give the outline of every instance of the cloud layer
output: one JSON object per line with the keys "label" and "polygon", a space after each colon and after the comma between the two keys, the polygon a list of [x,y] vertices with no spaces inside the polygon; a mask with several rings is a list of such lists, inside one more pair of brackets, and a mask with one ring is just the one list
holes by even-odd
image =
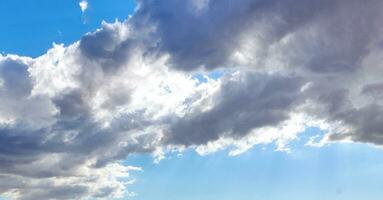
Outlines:
{"label": "cloud layer", "polygon": [[[382,99],[383,93],[383,66],[382,13],[383,5],[382,1],[335,0],[321,1],[287,0],[209,0],[171,1],[140,0],[135,14],[123,22],[103,23],[99,30],[85,35],[77,42],[67,47],[55,45],[45,54],[35,59],[13,55],[0,55],[0,193],[16,199],[60,199],[115,198],[123,196],[129,181],[129,171],[141,169],[124,165],[120,161],[132,154],[151,153],[159,159],[170,149],[194,148],[202,154],[230,147],[230,155],[236,155],[257,144],[276,142],[278,150],[287,150],[289,141],[294,140],[307,126],[317,126],[327,133],[323,138],[325,142],[344,140],[382,145],[383,115]],[[218,78],[211,75],[220,72]]]}

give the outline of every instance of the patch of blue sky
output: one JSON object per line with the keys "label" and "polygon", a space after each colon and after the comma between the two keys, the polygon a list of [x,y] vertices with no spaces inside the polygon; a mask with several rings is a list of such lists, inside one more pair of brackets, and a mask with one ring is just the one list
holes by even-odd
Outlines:
{"label": "patch of blue sky", "polygon": [[99,28],[102,21],[113,22],[117,19],[121,21],[125,19],[133,13],[136,5],[134,0],[116,0],[110,1],[88,0],[89,4],[88,8],[83,14],[79,6],[79,0],[39,0],[38,2],[31,0],[13,0],[11,1],[0,1],[0,18],[2,22],[0,29],[0,53],[5,54],[16,54],[26,56],[36,57],[41,55],[51,48],[53,42],[67,45],[79,40],[86,32],[94,31]]}
{"label": "patch of blue sky", "polygon": [[[132,165],[142,166],[145,172],[133,172],[133,177],[137,179],[136,183],[130,186],[130,191],[138,193],[138,196],[131,199],[148,200],[154,199],[163,200],[209,200],[213,199],[228,200],[234,199],[239,200],[283,200],[287,199],[302,200],[320,200],[324,199],[331,200],[357,200],[362,199],[381,200],[381,186],[383,182],[383,176],[380,172],[383,166],[383,155],[381,149],[373,148],[367,144],[333,144],[317,148],[303,145],[307,140],[298,140],[293,142],[291,153],[276,152],[272,144],[257,146],[245,153],[235,157],[229,157],[226,150],[201,157],[191,150],[185,151],[182,156],[173,155],[157,164],[153,164],[153,160],[150,155],[129,157],[126,162]],[[307,135],[306,139],[313,135],[318,134],[317,129],[307,129],[302,135]]]}
{"label": "patch of blue sky", "polygon": [[217,80],[226,74],[231,72],[231,70],[225,69],[218,69],[210,72],[205,73],[201,72],[197,73],[196,74],[192,76],[192,80],[193,79],[197,80],[199,84],[204,83],[206,83],[208,80],[209,79]]}

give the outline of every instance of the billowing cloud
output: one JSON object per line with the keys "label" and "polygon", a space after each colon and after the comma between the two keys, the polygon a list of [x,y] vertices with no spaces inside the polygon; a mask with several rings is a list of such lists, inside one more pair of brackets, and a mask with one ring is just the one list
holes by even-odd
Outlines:
{"label": "billowing cloud", "polygon": [[169,132],[165,137],[166,142],[185,145],[195,145],[206,144],[207,142],[217,140],[223,136],[236,138],[238,139],[248,134],[251,130],[267,126],[275,126],[287,119],[294,106],[300,102],[300,88],[302,84],[300,78],[275,75],[256,74],[249,72],[244,74],[235,74],[229,77],[223,77],[223,82],[218,91],[211,96],[209,101],[214,102],[210,108],[195,108],[178,119],[173,122]]}
{"label": "billowing cloud", "polygon": [[[322,1],[288,0],[209,0],[171,1],[140,0],[135,14],[123,22],[103,23],[99,30],[85,35],[77,42],[69,46],[55,45],[43,55],[35,59],[13,55],[0,55],[0,192],[15,199],[59,199],[116,198],[124,195],[130,170],[141,169],[123,165],[120,161],[132,154],[151,153],[159,159],[170,149],[194,148],[201,154],[232,147],[231,155],[239,154],[257,144],[276,142],[278,150],[288,150],[288,143],[308,126],[317,126],[327,133],[323,138],[323,142],[345,140],[382,145],[383,96],[382,63],[383,54],[382,37],[383,5],[382,1],[335,0]],[[222,75],[216,77],[210,75],[219,71]]]}

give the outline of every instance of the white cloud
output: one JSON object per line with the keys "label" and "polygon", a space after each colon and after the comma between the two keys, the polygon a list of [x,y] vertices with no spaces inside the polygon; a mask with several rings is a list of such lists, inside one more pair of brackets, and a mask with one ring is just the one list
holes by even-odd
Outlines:
{"label": "white cloud", "polygon": [[87,10],[88,6],[88,1],[86,0],[81,0],[79,3],[80,8],[83,13]]}

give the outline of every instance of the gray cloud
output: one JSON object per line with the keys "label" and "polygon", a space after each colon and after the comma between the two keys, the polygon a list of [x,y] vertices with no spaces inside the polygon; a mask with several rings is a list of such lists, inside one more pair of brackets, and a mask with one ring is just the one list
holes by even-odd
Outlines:
{"label": "gray cloud", "polygon": [[[0,193],[9,195],[16,199],[50,199],[113,198],[122,194],[125,188],[116,175],[109,172],[126,173],[130,170],[117,162],[134,153],[154,153],[173,146],[189,146],[196,147],[221,140],[240,141],[251,135],[252,131],[270,127],[277,127],[291,119],[291,114],[300,113],[324,121],[334,128],[329,137],[333,141],[346,139],[382,145],[382,79],[383,69],[381,62],[383,57],[381,24],[383,18],[381,1],[335,0],[316,1],[294,0],[245,0],[171,1],[140,0],[134,16],[121,23],[105,24],[98,31],[84,35],[78,42],[67,47],[55,46],[45,54],[35,59],[16,56],[0,56]],[[195,70],[204,73],[226,67],[218,81],[209,80],[205,83],[198,83],[190,76]]]}
{"label": "gray cloud", "polygon": [[[30,76],[29,72],[33,67],[34,61],[21,58],[5,57],[4,61],[0,62],[0,76],[2,83],[0,90],[1,102],[0,145],[0,171],[4,179],[19,178],[11,184],[4,184],[1,188],[2,193],[11,194],[8,192],[17,191],[12,197],[18,199],[77,199],[85,197],[110,197],[121,191],[123,187],[116,178],[102,182],[102,177],[104,172],[92,175],[83,174],[84,169],[92,171],[100,171],[116,160],[124,158],[131,152],[151,152],[150,146],[143,147],[133,142],[124,146],[118,145],[128,140],[128,136],[124,131],[136,129],[138,120],[144,118],[138,113],[127,114],[115,121],[124,120],[120,123],[112,122],[117,125],[109,128],[102,128],[99,122],[94,119],[90,102],[100,82],[92,83],[85,79],[79,80],[77,75],[72,77],[82,85],[73,89],[63,91],[53,96],[34,94],[34,77]],[[130,102],[123,100],[126,96],[114,94],[108,104],[115,102],[119,104]],[[58,177],[66,180],[61,183],[53,179]],[[136,119],[134,123],[130,123],[131,118]]]}
{"label": "gray cloud", "polygon": [[227,77],[223,79],[224,82],[217,94],[212,97],[212,101],[215,102],[213,107],[206,111],[195,110],[176,120],[171,127],[169,135],[165,136],[165,141],[172,144],[195,145],[206,144],[207,142],[217,140],[222,137],[232,137],[237,139],[242,137],[247,134],[250,130],[267,126],[275,126],[289,117],[289,114],[294,107],[300,103],[300,88],[303,82],[300,78],[296,77],[250,73],[245,74],[232,77]]}
{"label": "gray cloud", "polygon": [[251,0],[241,0],[234,2],[231,0],[210,0],[201,5],[200,1],[192,1],[180,2],[176,0],[168,1],[166,5],[159,1],[151,0],[147,1],[143,1],[138,1],[139,8],[132,20],[136,27],[146,26],[153,23],[156,27],[156,31],[153,37],[158,37],[158,42],[157,46],[158,50],[166,52],[171,55],[171,65],[177,69],[189,71],[198,68],[202,66],[208,69],[230,66],[229,58],[239,45],[244,33],[249,32],[253,32],[264,42],[266,46],[278,41],[285,36],[316,19],[330,10],[339,3],[334,1],[309,2],[305,1]]}

